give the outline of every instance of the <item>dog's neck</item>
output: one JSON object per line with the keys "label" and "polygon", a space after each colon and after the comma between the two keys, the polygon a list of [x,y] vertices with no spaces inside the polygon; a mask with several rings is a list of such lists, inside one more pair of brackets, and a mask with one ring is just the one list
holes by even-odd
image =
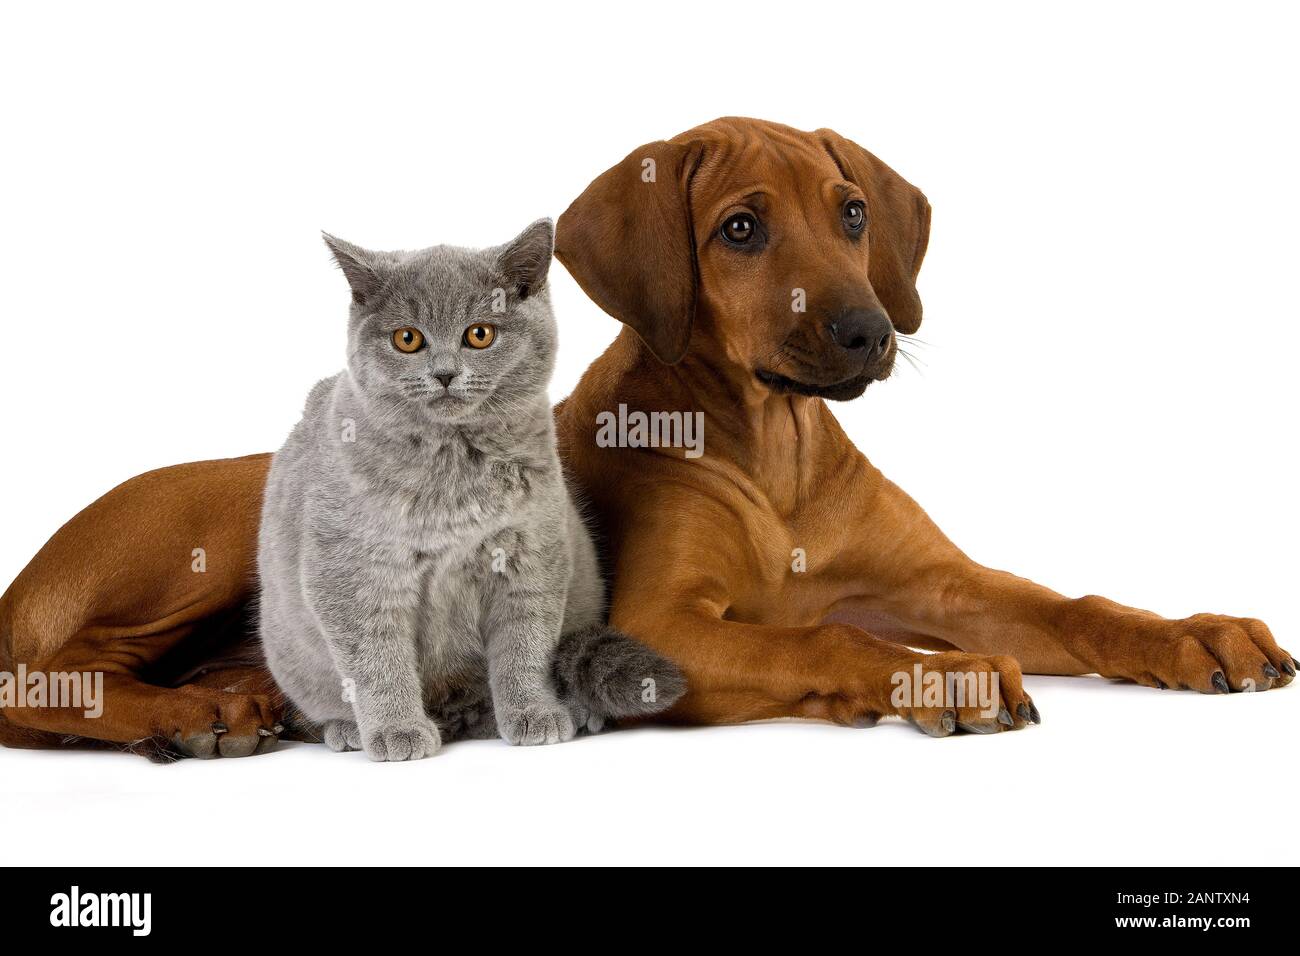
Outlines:
{"label": "dog's neck", "polygon": [[670,366],[657,359],[631,329],[625,328],[607,351],[589,369],[574,397],[583,396],[583,407],[567,409],[577,416],[572,425],[579,431],[601,411],[617,411],[618,404],[625,404],[630,412],[703,412],[705,422],[701,466],[734,466],[779,509],[792,509],[817,489],[818,477],[830,466],[835,436],[843,433],[820,398],[775,393],[700,334],[680,362]]}

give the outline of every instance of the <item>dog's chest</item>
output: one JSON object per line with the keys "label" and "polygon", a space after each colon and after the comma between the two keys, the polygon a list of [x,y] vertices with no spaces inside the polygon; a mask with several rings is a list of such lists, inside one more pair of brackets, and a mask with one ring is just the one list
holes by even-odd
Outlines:
{"label": "dog's chest", "polygon": [[836,602],[854,591],[853,583],[845,573],[841,555],[854,530],[821,501],[815,506],[784,515],[767,508],[753,510],[743,519],[747,527],[740,537],[746,552],[748,572],[729,576],[733,591],[729,615],[735,619],[795,626],[820,622]]}

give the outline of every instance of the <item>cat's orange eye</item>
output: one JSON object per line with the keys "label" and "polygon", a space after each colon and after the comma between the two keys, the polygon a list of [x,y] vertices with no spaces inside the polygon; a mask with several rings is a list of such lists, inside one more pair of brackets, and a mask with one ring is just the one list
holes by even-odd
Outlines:
{"label": "cat's orange eye", "polygon": [[479,323],[466,328],[464,335],[464,343],[472,348],[479,349],[486,349],[494,342],[496,335],[496,328],[493,324]]}
{"label": "cat's orange eye", "polygon": [[411,327],[405,327],[397,330],[393,333],[392,340],[395,347],[403,353],[413,353],[419,351],[423,346],[425,342],[423,335],[419,330]]}

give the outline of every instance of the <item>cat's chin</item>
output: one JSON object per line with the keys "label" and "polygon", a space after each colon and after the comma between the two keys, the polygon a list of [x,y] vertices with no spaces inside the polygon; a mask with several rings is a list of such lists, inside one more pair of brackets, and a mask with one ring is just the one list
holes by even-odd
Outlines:
{"label": "cat's chin", "polygon": [[426,400],[424,404],[426,412],[433,420],[440,422],[454,422],[462,419],[473,413],[478,404],[463,398],[449,394],[445,394]]}

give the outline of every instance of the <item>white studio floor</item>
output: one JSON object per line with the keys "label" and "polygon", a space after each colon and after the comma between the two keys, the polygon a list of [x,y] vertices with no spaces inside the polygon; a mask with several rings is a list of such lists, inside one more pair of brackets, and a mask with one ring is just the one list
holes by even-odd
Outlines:
{"label": "white studio floor", "polygon": [[1044,716],[1042,726],[996,736],[930,740],[897,720],[863,731],[813,723],[777,722],[727,728],[630,730],[545,748],[516,749],[495,741],[453,744],[431,759],[414,764],[374,765],[361,754],[334,754],[318,746],[294,744],[265,757],[156,766],[140,758],[109,753],[0,751],[0,804],[6,823],[6,861],[12,865],[320,863],[325,864],[700,864],[1295,864],[1300,858],[1293,832],[1296,785],[1293,728],[1297,689],[1226,697],[1156,691],[1094,679],[1028,678],[1028,686]]}

